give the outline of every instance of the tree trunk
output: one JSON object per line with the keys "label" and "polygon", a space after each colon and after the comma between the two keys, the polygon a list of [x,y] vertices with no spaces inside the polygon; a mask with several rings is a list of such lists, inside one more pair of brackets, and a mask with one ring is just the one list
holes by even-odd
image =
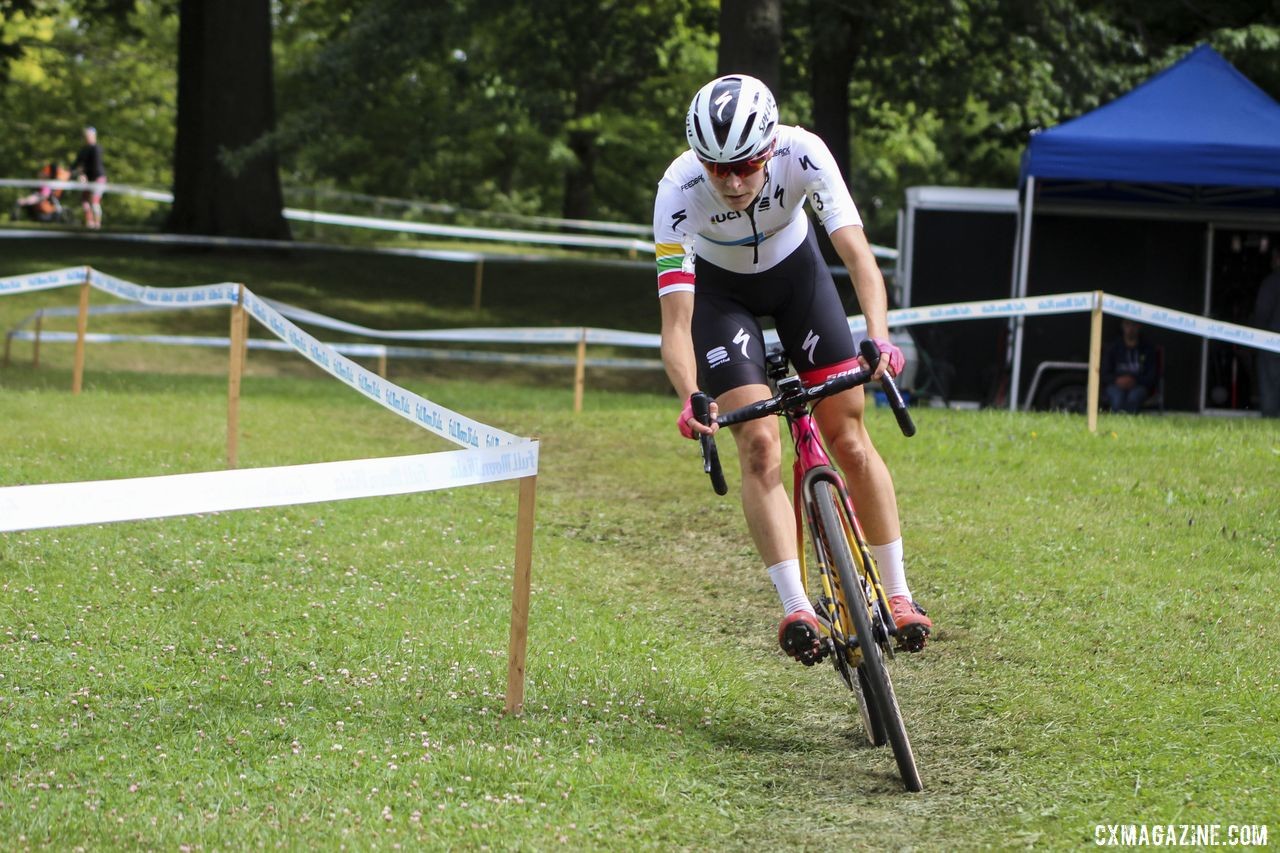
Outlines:
{"label": "tree trunk", "polygon": [[274,129],[275,117],[270,0],[180,0],[177,126],[174,157],[174,202],[167,229],[181,233],[289,240],[290,232],[283,215],[283,199],[274,149],[260,141]]}
{"label": "tree trunk", "polygon": [[781,0],[722,0],[720,8],[719,27],[718,75],[742,73],[761,79],[774,93],[776,99],[780,95],[780,63],[782,28]]}
{"label": "tree trunk", "polygon": [[568,136],[568,145],[576,156],[577,165],[569,169],[565,176],[563,208],[563,217],[570,219],[591,219],[593,212],[597,134],[593,131],[571,131]]}
{"label": "tree trunk", "polygon": [[811,5],[813,38],[812,42],[811,89],[813,108],[814,131],[829,147],[847,183],[850,179],[851,139],[849,127],[849,86],[853,67],[857,58],[864,21],[854,19],[846,12],[832,4],[815,0]]}

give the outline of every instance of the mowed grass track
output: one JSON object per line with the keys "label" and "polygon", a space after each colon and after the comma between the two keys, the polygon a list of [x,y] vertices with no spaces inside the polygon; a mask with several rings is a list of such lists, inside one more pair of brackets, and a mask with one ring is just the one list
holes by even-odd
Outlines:
{"label": "mowed grass track", "polygon": [[[1092,843],[1097,823],[1280,823],[1280,655],[1275,607],[1280,561],[1280,432],[1274,424],[1182,418],[1103,419],[1095,437],[1077,417],[921,411],[919,436],[903,440],[885,411],[871,412],[871,427],[898,480],[913,586],[941,628],[925,654],[897,660],[894,673],[926,784],[924,795],[902,794],[888,751],[862,748],[854,712],[831,672],[788,665],[775,648],[776,598],[751,552],[735,502],[712,495],[692,444],[674,437],[670,397],[588,390],[586,413],[572,416],[568,389],[407,377],[409,388],[502,428],[542,437],[527,713],[516,720],[501,715],[516,491],[508,484],[396,498],[0,536],[0,831],[15,846],[197,848],[276,846],[758,849],[764,847],[1070,848]],[[0,407],[7,432],[0,485],[217,469],[225,446],[225,377],[169,374],[170,350],[156,353],[152,373],[92,370],[109,348],[92,348],[85,394],[72,399],[64,365],[0,372]],[[259,359],[245,386],[241,465],[255,466],[447,449],[446,445],[313,372],[275,376]]]}

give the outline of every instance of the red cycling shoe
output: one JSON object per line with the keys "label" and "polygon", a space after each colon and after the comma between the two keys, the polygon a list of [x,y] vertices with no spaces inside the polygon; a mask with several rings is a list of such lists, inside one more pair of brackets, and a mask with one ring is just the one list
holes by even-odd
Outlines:
{"label": "red cycling shoe", "polygon": [[922,650],[930,633],[933,624],[922,607],[906,595],[890,596],[889,601],[893,619],[898,630],[898,639],[900,647],[910,652],[916,652]]}

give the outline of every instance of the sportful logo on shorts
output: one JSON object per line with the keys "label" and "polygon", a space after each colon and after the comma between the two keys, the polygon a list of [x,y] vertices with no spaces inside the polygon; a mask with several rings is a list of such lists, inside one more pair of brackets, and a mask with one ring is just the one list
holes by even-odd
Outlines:
{"label": "sportful logo on shorts", "polygon": [[730,361],[730,358],[725,347],[721,346],[708,351],[706,355],[707,361],[710,368],[714,368]]}

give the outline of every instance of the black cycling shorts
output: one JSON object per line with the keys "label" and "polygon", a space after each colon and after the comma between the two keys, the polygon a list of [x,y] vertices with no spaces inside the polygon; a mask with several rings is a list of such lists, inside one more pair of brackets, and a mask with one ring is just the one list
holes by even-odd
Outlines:
{"label": "black cycling shorts", "polygon": [[802,376],[856,359],[857,353],[842,304],[829,269],[818,248],[812,228],[804,241],[785,259],[767,271],[749,274],[732,273],[699,257],[695,261],[696,284],[692,337],[698,364],[700,389],[715,398],[727,390],[749,384],[766,384],[765,347],[759,317],[772,316],[781,342],[793,366]]}

